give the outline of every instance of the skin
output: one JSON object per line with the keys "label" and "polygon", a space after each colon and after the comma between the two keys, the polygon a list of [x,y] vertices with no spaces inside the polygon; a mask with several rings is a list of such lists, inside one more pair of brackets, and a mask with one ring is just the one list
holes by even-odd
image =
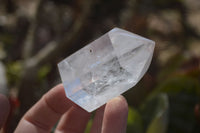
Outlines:
{"label": "skin", "polygon": [[[83,133],[90,118],[91,114],[74,104],[68,99],[65,95],[64,89],[62,84],[55,87],[48,92],[28,111],[23,117],[16,128],[15,133],[26,133],[24,132],[33,133],[49,133],[54,125],[58,122],[57,126],[54,133]],[[97,109],[92,126],[90,133],[126,133],[126,125],[128,113],[128,106],[126,101],[124,97],[120,96],[111,100],[105,105]]]}

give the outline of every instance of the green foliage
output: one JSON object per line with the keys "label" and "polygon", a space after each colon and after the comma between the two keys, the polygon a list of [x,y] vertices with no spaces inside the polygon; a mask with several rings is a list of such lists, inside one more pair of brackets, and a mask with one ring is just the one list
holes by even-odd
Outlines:
{"label": "green foliage", "polygon": [[90,131],[92,124],[93,120],[91,119],[88,123],[86,128],[85,133],[90,133]]}
{"label": "green foliage", "polygon": [[196,78],[184,76],[174,76],[170,78],[165,81],[163,81],[162,85],[161,83],[159,87],[155,90],[160,91],[172,94],[176,94],[182,92],[190,94],[193,94],[200,95],[200,86],[199,82]]}
{"label": "green foliage", "polygon": [[17,62],[8,63],[6,69],[7,67],[7,74],[8,82],[10,85],[17,84],[18,81],[21,75],[22,70],[22,66],[20,61],[15,61]]}
{"label": "green foliage", "polygon": [[137,110],[131,107],[129,107],[129,112],[127,124],[127,132],[130,133],[141,133],[145,132],[143,130],[143,123],[141,115]]}
{"label": "green foliage", "polygon": [[179,132],[184,133],[196,133],[200,131],[200,128],[194,125],[198,125],[198,124],[195,117],[194,111],[195,105],[199,102],[200,94],[200,85],[197,79],[192,78],[192,77],[183,76],[179,76],[177,77],[173,77],[167,80],[160,85],[157,90],[160,92],[164,92],[168,94],[169,98],[170,107],[169,116],[169,125],[168,132],[171,133],[175,133]]}
{"label": "green foliage", "polygon": [[[197,79],[186,75],[184,76],[178,75],[180,76],[175,76],[171,77],[160,83],[160,85],[150,94],[139,108],[139,111],[135,111],[138,109],[129,109],[132,111],[129,111],[128,126],[127,132],[130,133],[134,132],[157,133],[198,133],[200,130],[194,111],[195,105],[199,103],[200,99],[200,85]],[[132,119],[136,116],[137,119]],[[142,126],[142,130],[136,130],[141,129]]]}
{"label": "green foliage", "polygon": [[168,123],[168,113],[169,107],[168,98],[166,94],[162,94],[158,95],[154,100],[153,98],[154,104],[155,105],[157,106],[155,112],[156,112],[153,119],[151,121],[149,125],[148,126],[146,133],[166,133],[166,131]]}
{"label": "green foliage", "polygon": [[49,65],[45,65],[41,67],[38,71],[38,75],[37,76],[39,80],[40,81],[41,81],[46,78],[47,74],[51,71],[51,66]]}
{"label": "green foliage", "polygon": [[141,111],[142,118],[144,122],[144,126],[146,131],[146,133],[165,133],[167,128],[168,120],[168,112],[169,108],[168,97],[166,94],[158,94],[160,95],[156,95],[153,97],[149,97],[140,108],[140,113]]}
{"label": "green foliage", "polygon": [[194,108],[198,97],[194,94],[189,94],[182,92],[183,93],[178,93],[175,95],[170,95],[170,106],[171,106],[170,110],[169,123],[169,127],[168,132],[171,133],[175,133],[179,132],[184,133],[191,133],[195,130],[197,130],[193,127],[198,124],[195,119]]}

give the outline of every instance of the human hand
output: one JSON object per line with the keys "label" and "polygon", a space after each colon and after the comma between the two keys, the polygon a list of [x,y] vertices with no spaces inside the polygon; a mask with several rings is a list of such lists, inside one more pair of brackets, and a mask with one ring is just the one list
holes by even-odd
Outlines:
{"label": "human hand", "polygon": [[[17,127],[14,133],[49,133],[54,125],[58,122],[56,129],[55,128],[55,133],[83,133],[89,120],[91,114],[72,103],[65,95],[63,85],[58,85],[51,90],[42,97],[23,117]],[[128,106],[126,101],[121,95],[111,100],[105,105],[97,109],[93,122],[91,130],[91,133],[126,133],[126,125],[128,113]],[[59,118],[60,120],[58,123]]]}

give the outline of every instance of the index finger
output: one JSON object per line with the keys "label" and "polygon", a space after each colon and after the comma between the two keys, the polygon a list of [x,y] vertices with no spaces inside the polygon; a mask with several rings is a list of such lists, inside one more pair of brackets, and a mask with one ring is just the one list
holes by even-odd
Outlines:
{"label": "index finger", "polygon": [[72,103],[65,95],[64,89],[63,85],[60,84],[55,87],[43,96],[24,116],[20,122],[15,132],[30,132],[28,131],[37,132],[47,132],[51,130],[51,129],[56,123],[63,114],[70,109],[73,104]]}

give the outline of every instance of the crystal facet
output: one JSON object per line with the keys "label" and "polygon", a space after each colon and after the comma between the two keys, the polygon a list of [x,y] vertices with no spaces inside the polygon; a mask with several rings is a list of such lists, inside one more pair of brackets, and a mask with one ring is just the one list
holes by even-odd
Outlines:
{"label": "crystal facet", "polygon": [[93,111],[104,104],[109,100],[121,94],[134,86],[140,80],[147,70],[150,64],[154,50],[155,42],[124,30],[117,28],[115,28],[110,31],[91,43],[81,49],[65,59],[58,64],[58,66],[62,81],[66,92],[66,96],[78,105],[89,112]]}

